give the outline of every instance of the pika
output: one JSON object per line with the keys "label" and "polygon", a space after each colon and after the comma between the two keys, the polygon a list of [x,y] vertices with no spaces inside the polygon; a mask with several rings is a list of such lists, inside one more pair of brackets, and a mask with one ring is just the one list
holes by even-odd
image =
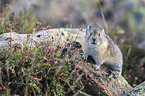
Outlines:
{"label": "pika", "polygon": [[105,34],[105,32],[103,28],[93,28],[90,26],[88,26],[86,30],[86,34],[83,39],[82,46],[83,54],[84,52],[83,58],[86,59],[89,57],[87,56],[92,56],[95,62],[95,65],[94,65],[96,69],[100,69],[99,68],[103,63],[110,67],[113,71],[114,77],[116,78],[120,76],[122,72],[123,58],[121,50],[119,48],[109,36]]}

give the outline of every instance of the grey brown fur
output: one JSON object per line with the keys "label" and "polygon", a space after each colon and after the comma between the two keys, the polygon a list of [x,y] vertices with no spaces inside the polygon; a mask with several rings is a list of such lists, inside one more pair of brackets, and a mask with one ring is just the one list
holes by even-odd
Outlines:
{"label": "grey brown fur", "polygon": [[84,38],[83,39],[82,47],[84,54],[84,58],[86,59],[89,57],[87,56],[92,56],[96,64],[95,65],[96,69],[100,69],[99,68],[103,63],[110,67],[111,67],[114,72],[114,76],[117,77],[119,77],[121,74],[122,70],[123,60],[122,53],[119,48],[110,37],[105,34],[104,29],[100,28],[92,28],[91,26],[87,26],[89,27],[86,30],[86,34]]}

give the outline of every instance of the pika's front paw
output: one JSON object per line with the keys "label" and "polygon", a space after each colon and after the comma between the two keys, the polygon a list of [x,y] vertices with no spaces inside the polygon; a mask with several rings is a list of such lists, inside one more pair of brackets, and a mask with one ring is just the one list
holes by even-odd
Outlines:
{"label": "pika's front paw", "polygon": [[100,69],[100,66],[96,65],[93,65],[93,69],[94,67],[96,71],[97,70]]}
{"label": "pika's front paw", "polygon": [[121,72],[115,71],[113,71],[113,76],[114,78],[118,78],[121,74]]}
{"label": "pika's front paw", "polygon": [[87,61],[87,56],[83,54],[81,54],[81,58],[86,61]]}

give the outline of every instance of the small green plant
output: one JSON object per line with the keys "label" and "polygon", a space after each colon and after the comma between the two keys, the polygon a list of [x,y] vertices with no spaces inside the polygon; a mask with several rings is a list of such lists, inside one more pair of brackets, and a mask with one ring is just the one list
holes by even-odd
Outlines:
{"label": "small green plant", "polygon": [[7,32],[9,32],[10,31],[9,26],[9,17],[10,7],[9,9],[8,5],[3,13],[1,13],[0,22],[0,26],[1,24],[0,29],[0,34]]}
{"label": "small green plant", "polygon": [[[73,42],[68,37],[66,41],[63,43],[56,44],[56,40],[55,37],[49,35],[44,38],[51,38],[50,40],[42,42],[41,43],[33,40],[28,34],[26,42],[22,44],[18,44],[14,46],[13,45],[11,49],[0,50],[0,87],[1,89],[0,94],[7,95],[26,95],[24,96],[31,95],[43,95],[50,96],[48,95],[55,96],[63,96],[67,94],[72,91],[74,94],[78,94],[78,89],[79,91],[83,89],[83,84],[82,86],[81,78],[83,75],[81,71],[77,68],[78,64],[81,64],[82,62],[81,58],[79,54],[80,50],[79,48],[71,49],[75,47]],[[29,39],[35,42],[35,47],[28,46]],[[46,27],[50,29],[50,26]]]}
{"label": "small green plant", "polygon": [[20,10],[19,15],[15,18],[14,19],[14,26],[15,26],[14,30],[19,33],[32,33],[32,28],[36,27],[36,25],[37,21],[35,17],[34,17],[32,12],[25,13],[24,10]]}
{"label": "small green plant", "polygon": [[0,34],[9,32],[11,31],[10,28],[9,23],[13,24],[12,25],[12,31],[19,33],[32,33],[32,28],[36,27],[36,25],[37,21],[35,17],[34,17],[32,12],[25,13],[24,10],[20,10],[19,14],[15,16],[15,12],[14,14],[10,9],[12,8],[9,6],[7,6],[5,10],[1,15],[0,20],[0,26],[1,24],[0,29]]}

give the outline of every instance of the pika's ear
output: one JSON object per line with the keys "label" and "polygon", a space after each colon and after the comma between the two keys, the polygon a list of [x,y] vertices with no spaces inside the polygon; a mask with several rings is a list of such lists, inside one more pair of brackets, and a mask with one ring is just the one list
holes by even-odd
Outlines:
{"label": "pika's ear", "polygon": [[104,28],[101,28],[102,33],[105,34],[105,32]]}
{"label": "pika's ear", "polygon": [[91,28],[91,26],[88,26],[86,30],[86,35],[90,32]]}

